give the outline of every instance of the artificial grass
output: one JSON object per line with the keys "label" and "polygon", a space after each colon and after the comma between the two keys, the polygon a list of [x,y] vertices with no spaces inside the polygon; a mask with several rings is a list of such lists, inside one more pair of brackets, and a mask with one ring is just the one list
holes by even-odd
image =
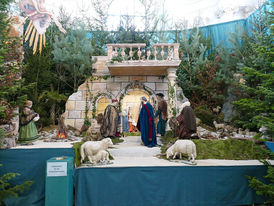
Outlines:
{"label": "artificial grass", "polygon": [[[197,159],[216,159],[239,160],[262,159],[274,159],[274,153],[258,145],[251,141],[247,140],[228,139],[226,140],[202,140],[192,140],[196,145],[197,155]],[[165,155],[166,148],[169,142],[174,143],[178,138],[165,137],[161,139],[163,144],[161,148],[162,157],[166,159]]]}
{"label": "artificial grass", "polygon": [[81,159],[80,150],[81,145],[85,142],[82,141],[81,142],[73,143],[73,147],[75,151],[75,161],[74,159],[75,163],[75,164],[77,167],[80,166],[81,163],[80,162]]}
{"label": "artificial grass", "polygon": [[114,145],[118,144],[124,141],[124,140],[118,137],[114,137],[116,138],[112,138],[112,141]]}
{"label": "artificial grass", "polygon": [[[80,164],[81,159],[80,150],[81,146],[84,142],[85,141],[80,141],[82,142],[73,143],[73,147],[75,150],[75,164],[77,167],[80,166],[81,162]],[[114,145],[120,143],[124,141],[124,140],[117,137],[118,138],[112,138],[112,141]],[[114,159],[109,153],[109,159],[112,160]],[[87,156],[84,161],[84,162],[88,161]]]}
{"label": "artificial grass", "polygon": [[124,132],[124,135],[127,136],[141,136],[141,133],[139,132]]}

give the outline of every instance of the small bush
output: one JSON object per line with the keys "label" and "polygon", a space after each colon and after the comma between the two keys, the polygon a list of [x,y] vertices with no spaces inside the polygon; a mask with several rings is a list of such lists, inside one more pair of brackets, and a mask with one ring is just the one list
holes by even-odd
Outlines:
{"label": "small bush", "polygon": [[214,127],[213,122],[216,118],[216,117],[209,108],[208,108],[204,105],[202,106],[200,106],[194,109],[195,114],[202,122],[203,123],[210,126]]}
{"label": "small bush", "polygon": [[[9,183],[9,181],[16,177],[20,175],[19,173],[7,173],[0,177],[0,205],[5,205],[4,202],[5,199],[13,197],[19,197],[17,196],[27,190],[29,190],[34,181],[25,181],[23,184],[14,186]],[[2,166],[0,163],[0,167]]]}
{"label": "small bush", "polygon": [[270,181],[267,183],[263,182],[259,180],[255,177],[246,176],[249,182],[249,186],[253,188],[256,192],[257,195],[260,195],[265,197],[266,199],[266,203],[265,201],[264,205],[273,205],[274,201],[274,168],[269,162],[265,161],[264,160],[264,164],[268,167],[267,171],[267,175],[265,176],[264,177]]}

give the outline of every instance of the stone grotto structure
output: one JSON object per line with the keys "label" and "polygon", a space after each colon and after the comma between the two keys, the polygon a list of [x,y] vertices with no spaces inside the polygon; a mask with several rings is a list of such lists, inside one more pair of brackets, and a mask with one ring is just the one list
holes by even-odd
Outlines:
{"label": "stone grotto structure", "polygon": [[180,94],[181,90],[177,87],[175,82],[177,69],[180,63],[179,54],[179,44],[175,43],[153,44],[151,49],[146,48],[146,44],[107,44],[107,56],[96,56],[97,61],[93,66],[93,70],[92,77],[88,78],[83,84],[79,86],[78,91],[70,96],[66,104],[66,110],[64,114],[65,124],[80,129],[84,123],[85,117],[90,119],[93,124],[94,120],[99,113],[103,113],[106,106],[110,103],[113,98],[119,100],[119,107],[120,111],[124,111],[131,115],[131,118],[137,122],[140,104],[140,97],[145,95],[157,110],[157,101],[156,94],[160,92],[164,94],[168,104],[169,118],[178,112],[180,105]]}

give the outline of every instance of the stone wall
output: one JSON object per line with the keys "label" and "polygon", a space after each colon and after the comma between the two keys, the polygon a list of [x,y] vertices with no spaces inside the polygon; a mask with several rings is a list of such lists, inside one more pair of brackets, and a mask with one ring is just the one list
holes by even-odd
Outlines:
{"label": "stone wall", "polygon": [[[87,84],[91,94],[94,96],[89,103],[89,108],[88,117],[92,119],[92,114],[94,98],[97,97],[97,101],[101,98],[98,96],[105,96],[110,99],[119,99],[119,96],[124,90],[126,86],[134,82],[139,82],[145,86],[148,90],[152,91],[154,95],[161,92],[165,95],[165,99],[168,100],[168,79],[156,76],[116,76],[105,79],[99,79],[91,81],[87,79],[88,85],[86,82],[79,86],[78,91],[70,96],[66,104],[66,112],[64,113],[65,121],[65,125],[70,125],[79,129],[81,128],[84,122],[86,101],[87,96],[89,100],[89,92],[87,95]],[[110,75],[106,63],[106,57],[97,57],[97,62],[93,66],[95,70],[94,77],[101,76]],[[95,105],[97,111],[98,104]]]}

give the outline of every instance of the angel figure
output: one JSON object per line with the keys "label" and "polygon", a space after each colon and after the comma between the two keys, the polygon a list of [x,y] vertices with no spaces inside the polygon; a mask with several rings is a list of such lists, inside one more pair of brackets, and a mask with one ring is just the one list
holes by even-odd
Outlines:
{"label": "angel figure", "polygon": [[61,32],[66,33],[62,26],[59,22],[54,16],[53,14],[46,10],[44,6],[45,0],[20,0],[19,5],[20,9],[24,12],[27,17],[30,20],[26,30],[25,31],[25,41],[26,43],[29,39],[29,47],[33,47],[33,54],[37,52],[38,42],[39,44],[39,50],[41,54],[42,49],[42,45],[45,46],[46,37],[45,36],[46,29],[48,28],[51,21],[52,20],[54,21],[58,28]]}

